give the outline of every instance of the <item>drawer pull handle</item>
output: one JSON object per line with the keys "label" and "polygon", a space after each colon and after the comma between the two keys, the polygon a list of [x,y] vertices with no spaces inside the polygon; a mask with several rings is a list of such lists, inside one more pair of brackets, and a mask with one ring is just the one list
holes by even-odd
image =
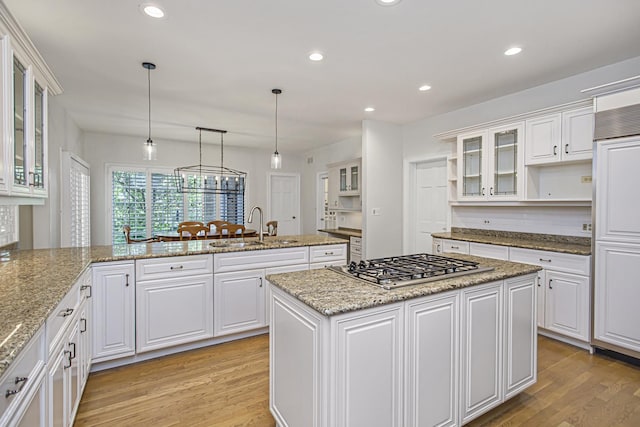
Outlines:
{"label": "drawer pull handle", "polygon": [[493,196],[494,195],[493,192],[493,187],[490,187],[490,195]]}
{"label": "drawer pull handle", "polygon": [[541,279],[539,275],[537,278],[537,286],[540,287],[541,285]]}
{"label": "drawer pull handle", "polygon": [[184,268],[183,265],[179,265],[177,266],[171,266],[170,269],[173,270],[180,270]]}
{"label": "drawer pull handle", "polygon": [[566,144],[565,147],[565,154],[569,154],[569,144]]}
{"label": "drawer pull handle", "polygon": [[70,355],[69,359],[71,360],[76,358],[76,344],[70,341],[69,346],[73,346],[73,350],[71,354]]}
{"label": "drawer pull handle", "polygon": [[15,382],[16,385],[20,384],[21,385],[17,388],[12,390],[8,389],[5,394],[5,398],[9,398],[11,396],[19,393],[23,388],[25,384],[28,379],[27,377],[16,377]]}
{"label": "drawer pull handle", "polygon": [[539,261],[542,262],[546,262],[551,263],[552,261],[551,259],[547,259],[539,258]]}
{"label": "drawer pull handle", "polygon": [[334,255],[334,252],[325,252],[325,255]]}
{"label": "drawer pull handle", "polygon": [[65,364],[63,367],[65,369],[67,369],[71,367],[72,363],[71,352],[66,350],[65,349],[64,354],[68,354],[68,365]]}
{"label": "drawer pull handle", "polygon": [[557,145],[554,145],[553,150],[553,155],[556,156],[557,154]]}
{"label": "drawer pull handle", "polygon": [[460,247],[458,246],[453,246],[452,244],[451,248],[454,249],[458,249],[459,251]]}
{"label": "drawer pull handle", "polygon": [[261,276],[259,279],[260,280],[260,284],[259,287],[263,287],[263,280]]}
{"label": "drawer pull handle", "polygon": [[73,308],[68,308],[64,310],[61,310],[58,314],[59,317],[66,317],[72,314],[74,310]]}
{"label": "drawer pull handle", "polygon": [[127,274],[129,273],[125,274],[126,280],[125,286],[128,287],[129,285],[129,274]]}
{"label": "drawer pull handle", "polygon": [[82,328],[80,329],[80,333],[85,333],[87,330],[87,319],[85,318],[81,318],[80,320],[82,323]]}
{"label": "drawer pull handle", "polygon": [[92,286],[88,285],[84,285],[79,289],[84,290],[89,289],[89,292],[86,298],[91,298],[92,296]]}
{"label": "drawer pull handle", "polygon": [[549,289],[553,289],[552,285],[551,287],[552,280],[553,279],[549,279]]}

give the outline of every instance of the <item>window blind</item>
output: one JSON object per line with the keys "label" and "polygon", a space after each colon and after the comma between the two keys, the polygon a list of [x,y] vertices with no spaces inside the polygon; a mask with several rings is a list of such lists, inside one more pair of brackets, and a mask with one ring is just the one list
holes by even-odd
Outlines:
{"label": "window blind", "polygon": [[125,224],[131,226],[131,238],[142,238],[147,237],[147,210],[146,203],[147,181],[147,176],[145,172],[133,171],[112,171],[112,207],[113,211],[112,232],[112,240],[113,244],[122,243],[126,243],[122,229]]}
{"label": "window blind", "polygon": [[151,200],[152,208],[151,225],[152,235],[167,232],[175,231],[179,223],[184,220],[184,203],[182,194],[176,192],[175,178],[173,174],[151,173],[151,187],[152,195]]}
{"label": "window blind", "polygon": [[90,180],[89,169],[71,157],[71,166],[69,172],[70,222],[70,242],[72,247],[90,246]]}

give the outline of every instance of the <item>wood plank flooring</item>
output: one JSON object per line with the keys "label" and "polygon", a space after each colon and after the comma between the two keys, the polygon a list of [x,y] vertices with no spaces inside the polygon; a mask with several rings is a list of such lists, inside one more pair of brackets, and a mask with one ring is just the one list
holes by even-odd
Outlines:
{"label": "wood plank flooring", "polygon": [[[74,426],[275,426],[274,421],[268,410],[268,334],[92,374],[87,384]],[[543,337],[538,338],[538,382],[521,394],[469,424],[471,426],[509,426],[606,427],[611,426],[640,427],[640,368],[600,355],[589,355],[586,351]]]}

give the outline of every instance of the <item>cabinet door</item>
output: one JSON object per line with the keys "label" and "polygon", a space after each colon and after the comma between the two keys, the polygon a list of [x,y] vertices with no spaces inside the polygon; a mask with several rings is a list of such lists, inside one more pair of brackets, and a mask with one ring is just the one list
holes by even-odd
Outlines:
{"label": "cabinet door", "polygon": [[545,306],[545,328],[583,341],[589,341],[589,277],[547,270],[546,279],[547,284]]}
{"label": "cabinet door", "polygon": [[29,398],[30,399],[27,405],[18,417],[10,422],[9,425],[20,427],[43,427],[47,426],[46,409],[46,375],[43,369],[38,377],[33,379],[36,383],[32,386],[35,390]]}
{"label": "cabinet door", "polygon": [[46,196],[48,188],[47,183],[48,177],[44,174],[48,173],[47,150],[47,89],[39,84],[37,81],[34,81],[33,100],[33,122],[34,130],[30,159],[31,166],[29,167],[30,183],[34,195]]}
{"label": "cabinet door", "polygon": [[65,346],[60,346],[57,351],[49,359],[47,376],[47,385],[48,389],[47,396],[48,401],[47,405],[48,419],[48,425],[52,427],[66,427],[68,423],[68,412],[66,408],[68,397],[68,377],[65,371],[70,367],[69,353]]}
{"label": "cabinet door", "polygon": [[458,424],[459,314],[458,294],[430,298],[426,301],[407,304],[407,321],[406,390],[406,420],[408,426],[453,426]]}
{"label": "cabinet door", "polygon": [[396,304],[382,308],[368,310],[349,315],[332,317],[332,328],[336,333],[335,363],[336,405],[335,423],[328,423],[337,427],[355,426],[384,427],[399,427],[403,425],[402,391],[403,385],[402,377],[403,339],[403,304]]}
{"label": "cabinet door", "polygon": [[520,123],[489,129],[488,140],[488,174],[487,178],[488,184],[488,198],[495,200],[517,200],[522,194],[523,185],[522,180],[524,166],[522,144],[524,129],[524,125]]}
{"label": "cabinet door", "polygon": [[640,311],[637,306],[640,300],[640,288],[637,277],[637,267],[640,263],[640,248],[636,245],[628,245],[604,243],[597,242],[596,247],[596,253],[594,299],[594,338],[635,351],[640,352]]}
{"label": "cabinet door", "polygon": [[550,115],[532,119],[526,121],[525,165],[549,163],[560,160],[561,128],[561,113]]}
{"label": "cabinet door", "polygon": [[213,337],[213,274],[207,274],[145,281],[136,283],[136,305],[137,349],[138,353],[144,352]]}
{"label": "cabinet door", "polygon": [[79,355],[80,347],[79,318],[74,321],[74,322],[68,337],[66,345],[68,353],[67,354],[70,366],[67,368],[67,376],[69,384],[67,389],[68,391],[68,400],[65,406],[67,410],[68,417],[67,415],[68,424],[72,425],[80,400],[80,359]]}
{"label": "cabinet door", "polygon": [[525,388],[535,383],[537,378],[537,361],[536,294],[536,276],[530,275],[524,278],[509,279],[505,281],[505,337],[504,360],[505,400],[520,392]]}
{"label": "cabinet door", "polygon": [[105,264],[93,267],[93,315],[95,320],[93,324],[93,361],[104,361],[135,354],[135,281],[133,262],[124,264]]}
{"label": "cabinet door", "polygon": [[464,291],[462,299],[461,354],[461,374],[462,380],[461,409],[462,417],[461,424],[465,423],[496,406],[502,401],[503,334],[502,321],[503,310],[501,281],[491,284]]}
{"label": "cabinet door", "polygon": [[457,147],[459,168],[458,169],[458,200],[484,200],[487,194],[486,183],[487,158],[486,160],[485,146],[487,141],[487,132],[473,133],[475,134],[460,135],[458,138]]}
{"label": "cabinet door", "polygon": [[536,283],[536,298],[537,314],[537,326],[543,328],[545,327],[545,310],[546,288],[546,279],[545,270],[541,270],[537,272]]}
{"label": "cabinet door", "polygon": [[264,269],[214,274],[214,337],[258,328],[266,326],[265,305],[265,289],[266,281],[264,277]]}
{"label": "cabinet door", "polygon": [[30,124],[28,121],[28,103],[30,99],[29,92],[29,75],[26,65],[18,58],[14,54],[12,67],[13,99],[12,119],[13,139],[13,191],[24,193],[29,191],[28,186],[28,174],[29,170],[28,159],[29,154],[28,149],[28,132]]}
{"label": "cabinet door", "polygon": [[593,131],[594,121],[593,107],[586,107],[576,110],[568,111],[562,113],[562,158],[564,161],[575,160],[587,160],[593,158],[593,143],[594,135]]}
{"label": "cabinet door", "polygon": [[359,164],[353,164],[349,166],[349,190],[356,192],[359,192],[360,188],[359,184],[360,176],[360,171],[359,173],[360,168]]}

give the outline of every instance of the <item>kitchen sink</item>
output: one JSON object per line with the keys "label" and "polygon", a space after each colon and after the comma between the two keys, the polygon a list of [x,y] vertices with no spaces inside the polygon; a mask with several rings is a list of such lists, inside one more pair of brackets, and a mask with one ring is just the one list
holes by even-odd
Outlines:
{"label": "kitchen sink", "polygon": [[278,244],[285,244],[298,243],[298,240],[288,239],[269,239],[268,241],[269,243]]}
{"label": "kitchen sink", "polygon": [[224,241],[219,242],[210,242],[210,246],[214,247],[223,248],[242,248],[246,247],[261,246],[265,244],[263,242],[255,241],[228,242]]}

